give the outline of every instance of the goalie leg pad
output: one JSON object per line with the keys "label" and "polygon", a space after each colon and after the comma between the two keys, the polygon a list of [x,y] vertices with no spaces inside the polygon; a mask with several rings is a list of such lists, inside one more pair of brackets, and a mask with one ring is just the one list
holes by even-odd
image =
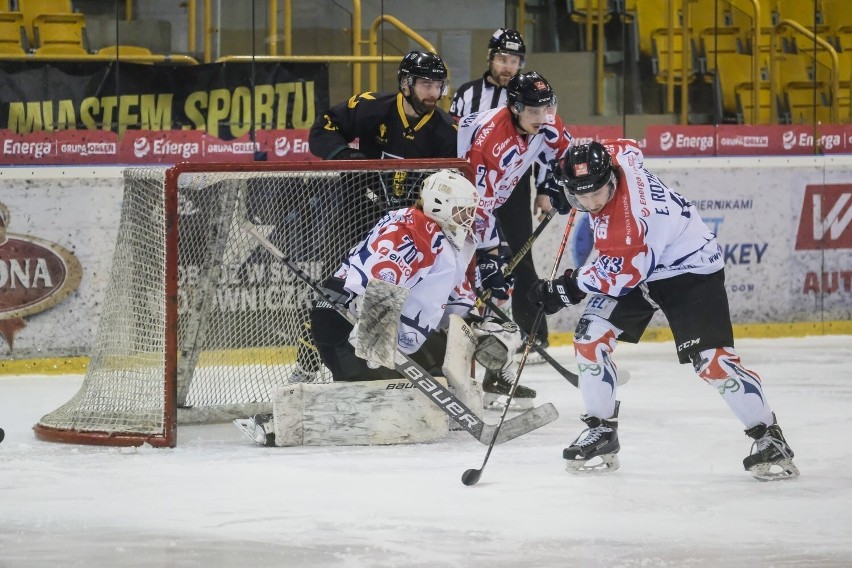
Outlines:
{"label": "goalie leg pad", "polygon": [[[483,405],[483,395],[482,384],[475,379],[472,372],[472,363],[476,340],[473,330],[457,315],[451,315],[449,319],[449,327],[447,333],[447,344],[442,369],[449,386],[456,395],[469,409],[476,410],[481,409]],[[453,430],[458,427],[452,426]]]}
{"label": "goalie leg pad", "polygon": [[[400,378],[389,380],[345,382],[323,384],[299,383],[280,387],[273,392],[274,439],[276,446],[366,445],[398,444],[429,442],[443,438],[448,432],[448,417],[442,410],[434,405],[407,380]],[[446,379],[436,378],[438,382],[446,386]]]}

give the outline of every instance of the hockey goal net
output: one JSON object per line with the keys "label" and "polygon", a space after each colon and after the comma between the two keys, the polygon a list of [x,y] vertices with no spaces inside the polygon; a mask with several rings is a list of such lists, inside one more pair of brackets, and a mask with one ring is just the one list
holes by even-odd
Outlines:
{"label": "hockey goal net", "polygon": [[308,315],[313,297],[311,290],[239,227],[248,219],[293,261],[319,283],[337,269],[345,253],[388,211],[413,204],[423,178],[440,168],[452,168],[472,179],[466,161],[446,159],[233,164],[183,164],[170,168],[127,168],[121,216],[111,271],[88,369],[80,389],[67,403],[43,417],[33,429],[42,440],[89,444],[175,446],[178,423],[211,423],[271,411],[270,390],[298,374],[315,381],[331,380],[310,341]]}

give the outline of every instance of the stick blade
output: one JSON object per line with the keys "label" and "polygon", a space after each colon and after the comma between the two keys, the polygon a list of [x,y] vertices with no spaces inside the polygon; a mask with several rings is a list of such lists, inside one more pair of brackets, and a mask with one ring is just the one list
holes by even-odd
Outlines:
{"label": "stick blade", "polygon": [[[542,427],[556,420],[559,416],[558,411],[552,403],[546,403],[542,405],[505,421],[502,425],[495,443],[500,444],[516,438]],[[485,425],[479,439],[484,444],[490,444],[493,438],[496,425]]]}
{"label": "stick blade", "polygon": [[463,474],[461,478],[462,483],[466,486],[471,486],[476,484],[479,480],[481,476],[482,470],[472,469],[467,469]]}

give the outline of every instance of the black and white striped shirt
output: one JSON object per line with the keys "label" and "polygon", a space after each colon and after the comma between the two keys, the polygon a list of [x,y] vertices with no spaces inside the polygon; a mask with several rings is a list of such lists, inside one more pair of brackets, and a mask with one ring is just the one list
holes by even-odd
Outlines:
{"label": "black and white striped shirt", "polygon": [[449,112],[456,120],[473,113],[492,109],[506,104],[507,96],[507,90],[503,87],[497,86],[488,81],[489,72],[485,72],[481,79],[471,81],[461,85],[454,95]]}

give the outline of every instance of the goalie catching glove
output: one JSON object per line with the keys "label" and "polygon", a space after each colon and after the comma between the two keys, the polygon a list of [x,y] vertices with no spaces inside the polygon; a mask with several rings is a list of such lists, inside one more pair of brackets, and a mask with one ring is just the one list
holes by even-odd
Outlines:
{"label": "goalie catching glove", "polygon": [[472,330],[478,341],[473,355],[477,362],[487,369],[499,372],[513,363],[513,355],[521,345],[522,341],[521,334],[517,325],[512,321],[504,322],[494,317],[486,317],[483,321],[475,322],[471,325]]}
{"label": "goalie catching glove", "polygon": [[528,299],[534,304],[542,306],[545,313],[549,315],[554,314],[564,307],[577,304],[588,295],[578,287],[576,276],[576,270],[569,269],[560,277],[553,280],[540,279],[534,283],[528,294]]}
{"label": "goalie catching glove", "polygon": [[477,266],[483,290],[491,290],[491,295],[498,300],[507,300],[511,297],[509,292],[514,283],[514,276],[510,275],[504,275],[503,270],[507,262],[504,256],[491,254],[486,252],[477,252]]}

